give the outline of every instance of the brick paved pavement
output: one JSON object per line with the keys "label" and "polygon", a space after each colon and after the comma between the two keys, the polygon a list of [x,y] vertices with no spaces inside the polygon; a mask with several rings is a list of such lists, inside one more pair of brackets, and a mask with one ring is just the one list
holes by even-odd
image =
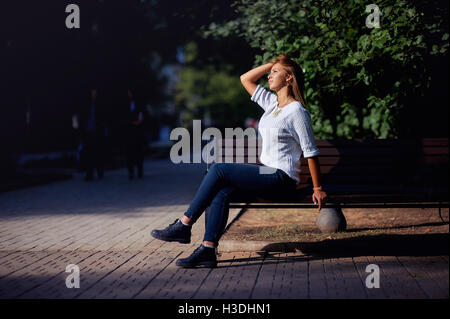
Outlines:
{"label": "brick paved pavement", "polygon": [[[71,180],[0,194],[0,298],[215,298],[219,299],[248,298],[448,298],[448,256],[364,256],[340,258],[322,258],[305,256],[298,252],[266,254],[262,255],[253,252],[223,253],[219,258],[219,267],[215,269],[181,269],[174,265],[177,258],[187,256],[201,241],[204,227],[202,218],[194,228],[192,244],[184,245],[154,240],[149,234],[152,229],[166,226],[186,210],[202,178],[204,166],[197,164],[174,165],[165,160],[146,162],[146,175],[142,180],[128,181],[126,169],[107,172],[104,180],[86,184],[78,174]],[[364,283],[368,274],[365,270],[368,264],[377,264],[380,268],[380,289],[367,289]],[[80,288],[66,288],[65,281],[68,275],[65,271],[68,264],[76,264],[80,270]],[[231,210],[230,221],[239,211]]]}

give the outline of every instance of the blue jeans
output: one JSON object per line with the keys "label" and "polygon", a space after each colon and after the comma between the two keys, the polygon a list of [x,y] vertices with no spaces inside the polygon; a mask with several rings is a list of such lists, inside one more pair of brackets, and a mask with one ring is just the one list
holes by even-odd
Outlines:
{"label": "blue jeans", "polygon": [[227,205],[231,202],[243,202],[252,201],[252,198],[263,198],[269,200],[274,200],[291,196],[296,189],[296,181],[290,177],[283,171],[279,169],[272,169],[273,173],[267,174],[261,174],[260,165],[235,163],[215,163],[210,168],[203,180],[194,198],[185,214],[193,223],[198,219],[208,206],[210,207],[204,239],[202,240],[217,243],[225,228],[228,218],[229,209]]}

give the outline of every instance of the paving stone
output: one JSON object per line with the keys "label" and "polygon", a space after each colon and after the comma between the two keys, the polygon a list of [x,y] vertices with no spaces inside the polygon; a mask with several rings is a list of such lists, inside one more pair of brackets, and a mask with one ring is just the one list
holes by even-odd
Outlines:
{"label": "paving stone", "polygon": [[327,278],[325,274],[325,270],[324,261],[320,258],[314,259],[316,258],[311,258],[308,263],[309,285],[309,298],[318,299],[323,299],[327,298],[329,294],[328,291],[328,285]]}
{"label": "paving stone", "polygon": [[405,256],[399,256],[398,260],[420,287],[422,291],[426,294],[427,298],[448,298],[448,290],[449,284],[448,275],[448,264],[438,256],[421,256],[417,257]]}

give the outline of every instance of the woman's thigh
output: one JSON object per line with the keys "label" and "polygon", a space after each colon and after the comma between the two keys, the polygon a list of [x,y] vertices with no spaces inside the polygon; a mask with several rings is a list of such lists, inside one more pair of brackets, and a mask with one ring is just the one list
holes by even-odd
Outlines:
{"label": "woman's thigh", "polygon": [[268,174],[268,170],[261,169],[261,166],[253,164],[235,163],[216,163],[210,167],[223,182],[227,186],[233,187],[238,191],[254,194],[264,194],[276,190],[276,189],[284,186],[279,174],[281,174],[276,170],[272,170],[272,172]]}

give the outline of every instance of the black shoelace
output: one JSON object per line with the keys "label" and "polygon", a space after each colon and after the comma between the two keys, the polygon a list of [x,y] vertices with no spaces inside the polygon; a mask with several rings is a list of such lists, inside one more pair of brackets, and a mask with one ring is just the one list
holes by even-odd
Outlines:
{"label": "black shoelace", "polygon": [[169,224],[169,226],[165,229],[168,229],[172,226],[176,224],[178,221],[178,219],[176,219],[173,223]]}

